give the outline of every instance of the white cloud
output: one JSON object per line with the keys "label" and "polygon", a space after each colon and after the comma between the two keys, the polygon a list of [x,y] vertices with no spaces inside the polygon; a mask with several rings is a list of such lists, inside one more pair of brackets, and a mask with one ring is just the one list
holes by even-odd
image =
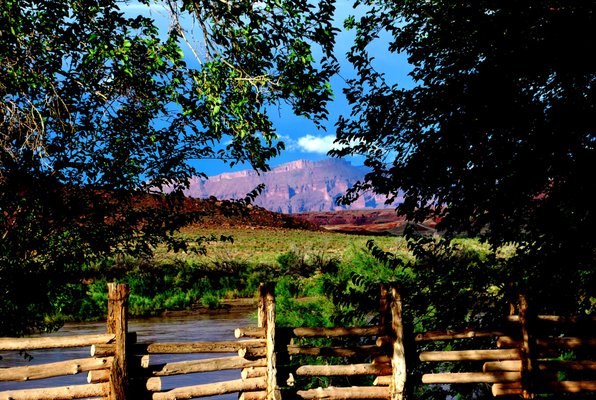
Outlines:
{"label": "white cloud", "polygon": [[322,137],[318,137],[313,135],[308,134],[308,135],[298,138],[298,144],[299,148],[303,151],[312,153],[325,154],[330,150],[335,147],[334,143],[333,143],[336,137],[333,135],[327,135]]}

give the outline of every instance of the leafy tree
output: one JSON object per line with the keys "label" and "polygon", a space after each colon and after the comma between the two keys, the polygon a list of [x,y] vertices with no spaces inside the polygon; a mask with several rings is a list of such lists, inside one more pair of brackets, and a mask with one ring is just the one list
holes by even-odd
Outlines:
{"label": "leafy tree", "polygon": [[[508,243],[517,243],[517,256],[512,258],[504,278],[554,306],[589,310],[594,308],[595,216],[593,179],[589,176],[596,168],[595,126],[596,64],[588,55],[596,50],[595,3],[580,1],[381,1],[366,1],[366,10],[361,18],[347,18],[345,26],[356,30],[356,41],[347,56],[358,73],[344,92],[352,107],[350,116],[338,121],[338,143],[346,147],[333,153],[338,156],[361,154],[372,170],[346,199],[351,200],[360,190],[371,188],[394,201],[403,196],[397,210],[412,220],[421,221],[432,216],[440,220],[439,228],[449,237],[460,234],[479,235],[496,247]],[[410,66],[411,87],[400,87],[391,75],[377,69],[370,47],[376,42],[389,37],[387,50],[398,64],[404,54]]]}
{"label": "leafy tree", "polygon": [[[185,247],[172,234],[193,216],[180,217],[182,191],[191,176],[202,174],[190,160],[218,158],[231,163],[248,162],[257,170],[267,170],[267,160],[277,154],[284,146],[278,140],[266,110],[288,102],[296,114],[320,120],[326,116],[324,104],[332,95],[327,80],[334,70],[334,60],[331,53],[335,32],[330,23],[334,5],[330,1],[310,2],[295,0],[251,2],[194,1],[141,2],[148,6],[168,8],[173,17],[169,32],[160,31],[153,18],[127,15],[122,11],[127,4],[116,0],[25,0],[0,2],[0,91],[3,101],[0,110],[0,315],[3,322],[0,334],[21,334],[31,329],[48,327],[44,317],[55,312],[52,301],[59,293],[63,283],[83,278],[80,269],[89,262],[117,254],[150,254],[153,247],[165,239],[173,249]],[[182,51],[192,34],[203,37],[204,47],[192,47],[196,60],[189,62]],[[192,33],[184,29],[181,20],[194,20],[196,28]],[[161,193],[166,186],[172,193]]]}

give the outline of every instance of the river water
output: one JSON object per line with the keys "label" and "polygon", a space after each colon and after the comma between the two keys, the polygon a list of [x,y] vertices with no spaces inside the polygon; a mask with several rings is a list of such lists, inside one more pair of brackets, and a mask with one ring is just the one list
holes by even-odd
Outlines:
{"label": "river water", "polygon": [[[239,311],[223,311],[214,313],[208,313],[178,317],[161,317],[142,319],[134,319],[129,321],[129,332],[137,332],[137,341],[141,343],[158,342],[167,342],[216,341],[235,340],[234,329],[241,327],[256,326],[255,312]],[[9,353],[5,352],[1,354],[0,367],[42,364],[70,359],[83,358],[89,357],[90,347],[56,350],[36,350],[29,353],[34,357],[30,362],[17,352]],[[231,370],[208,373],[189,374],[162,378],[162,390],[168,390],[176,387],[196,385],[206,383],[240,379],[240,370]],[[25,388],[54,387],[68,385],[86,384],[87,373],[81,373],[76,375],[26,382],[0,382],[0,391]],[[87,323],[67,324],[52,336],[62,335],[66,336],[103,333],[107,332],[105,322]],[[152,355],[150,359],[151,364],[228,356],[236,354],[180,354],[176,355]],[[237,399],[237,393],[223,396],[217,396],[218,399],[227,400]]]}

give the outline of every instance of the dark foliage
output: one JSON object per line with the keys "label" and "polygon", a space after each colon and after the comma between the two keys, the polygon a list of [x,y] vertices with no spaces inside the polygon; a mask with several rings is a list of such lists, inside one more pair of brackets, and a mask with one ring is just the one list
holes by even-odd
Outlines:
{"label": "dark foliage", "polygon": [[[438,228],[450,237],[458,234],[479,235],[496,247],[509,243],[518,244],[517,256],[510,265],[506,277],[532,296],[546,300],[562,299],[549,302],[554,306],[581,301],[585,305],[594,299],[592,270],[596,257],[594,185],[590,175],[596,168],[595,126],[596,62],[587,55],[596,51],[596,7],[594,3],[581,1],[527,1],[510,2],[486,1],[366,2],[369,7],[361,19],[347,19],[346,26],[356,29],[356,42],[347,56],[358,72],[345,93],[352,106],[351,115],[340,119],[338,126],[338,142],[346,147],[334,155],[363,154],[372,171],[351,195],[368,187],[394,198],[403,194],[404,200],[397,210],[412,220],[421,221],[431,216],[441,218]],[[387,51],[393,54],[396,65],[404,54],[411,67],[412,88],[405,88],[393,83],[392,77],[374,69],[375,62],[368,49],[381,36],[390,38]],[[567,282],[565,291],[558,285],[562,280]]]}
{"label": "dark foliage", "polygon": [[[3,101],[0,112],[0,314],[3,334],[20,334],[43,325],[43,316],[51,311],[52,298],[63,284],[81,279],[80,269],[88,263],[116,254],[149,255],[156,244],[166,241],[173,249],[185,249],[185,244],[174,237],[175,231],[198,215],[178,213],[184,205],[181,192],[192,175],[204,176],[189,161],[218,158],[231,164],[246,162],[258,170],[268,170],[267,161],[282,149],[267,113],[269,107],[289,102],[298,115],[320,119],[325,117],[324,103],[332,96],[327,80],[334,69],[331,53],[335,32],[330,26],[333,4],[327,1],[314,4],[298,1],[239,2],[232,8],[221,2],[141,2],[170,8],[176,18],[196,18],[199,35],[204,36],[207,50],[195,49],[197,68],[188,63],[181,46],[187,34],[175,19],[169,32],[160,32],[154,19],[126,14],[119,7],[128,5],[115,0],[87,1],[8,1],[0,2],[0,95]],[[313,55],[315,49],[323,55],[317,60]],[[155,193],[149,202],[146,193]]]}

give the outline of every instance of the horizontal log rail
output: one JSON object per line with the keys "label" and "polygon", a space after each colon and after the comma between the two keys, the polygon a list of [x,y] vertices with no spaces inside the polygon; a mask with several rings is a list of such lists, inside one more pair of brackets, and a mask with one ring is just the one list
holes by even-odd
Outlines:
{"label": "horizontal log rail", "polygon": [[336,400],[363,399],[389,399],[390,395],[389,388],[384,386],[370,387],[335,387],[321,388],[297,391],[297,396],[305,400],[323,399]]}
{"label": "horizontal log rail", "polygon": [[[550,338],[535,338],[535,345],[541,348],[549,349],[547,348],[558,347],[568,349],[576,349],[584,347],[596,347],[596,338],[565,337],[554,337]],[[502,336],[497,339],[497,348],[505,348],[520,347],[521,341],[508,336]]]}
{"label": "horizontal log rail", "polygon": [[387,355],[386,351],[375,345],[350,346],[322,347],[306,346],[288,345],[287,350],[289,355],[303,355],[327,357],[355,357],[376,356]]}
{"label": "horizontal log rail", "polygon": [[88,371],[105,369],[109,367],[114,360],[111,356],[106,358],[94,358],[76,359],[39,365],[5,368],[0,368],[0,381],[25,381],[43,379],[60,376],[68,375],[72,375]]}
{"label": "horizontal log rail", "polygon": [[145,387],[148,392],[158,392],[162,391],[162,382],[161,377],[151,377],[147,379],[145,383]]}
{"label": "horizontal log rail", "polygon": [[440,373],[426,374],[422,375],[421,382],[424,384],[447,384],[470,383],[491,383],[514,382],[519,382],[521,379],[521,372],[501,371],[498,372],[469,372],[447,373]]}
{"label": "horizontal log rail", "polygon": [[429,332],[419,333],[415,335],[415,341],[418,342],[432,341],[449,340],[465,339],[476,338],[486,338],[503,336],[507,335],[501,331],[487,331],[465,330],[460,331],[433,331]]}
{"label": "horizontal log rail", "polygon": [[[265,341],[256,339],[256,340],[231,341],[211,342],[184,342],[162,343],[152,343],[148,344],[138,343],[132,346],[132,353],[137,355],[152,354],[182,354],[205,353],[237,353],[240,349],[247,348],[265,348]],[[98,357],[113,355],[115,350],[114,344],[97,344],[92,346],[90,355]]]}
{"label": "horizontal log rail", "polygon": [[443,362],[466,361],[513,360],[521,360],[520,351],[517,349],[490,349],[488,350],[468,350],[446,351],[436,351],[420,352],[419,357],[420,361],[427,362]]}
{"label": "horizontal log rail", "polygon": [[230,381],[212,383],[200,385],[176,388],[165,392],[159,392],[153,393],[152,398],[154,400],[164,400],[187,399],[198,397],[204,397],[232,393],[254,391],[266,389],[266,383],[265,378],[252,378],[250,379],[242,380],[242,379]]}
{"label": "horizontal log rail", "polygon": [[109,379],[110,373],[109,369],[105,369],[103,370],[97,370],[89,371],[87,377],[87,382],[90,383],[96,383],[107,382]]}
{"label": "horizontal log rail", "polygon": [[265,334],[265,328],[261,327],[242,327],[244,328],[239,328],[235,329],[234,334],[236,338],[250,337],[254,338],[258,338],[265,339],[266,335]]}
{"label": "horizontal log rail", "polygon": [[391,375],[392,369],[390,364],[372,364],[335,365],[306,365],[298,367],[295,372],[297,376],[348,376],[371,375],[375,376],[386,375]]}
{"label": "horizontal log rail", "polygon": [[106,344],[114,340],[115,334],[90,334],[88,335],[39,337],[33,338],[0,338],[0,351],[26,351],[44,349],[53,349],[75,347],[85,347],[97,344]]}
{"label": "horizontal log rail", "polygon": [[246,392],[242,392],[239,396],[238,400],[265,400],[267,392],[265,391],[248,391]]}
{"label": "horizontal log rail", "polygon": [[390,375],[384,375],[380,376],[377,376],[373,382],[373,385],[376,386],[388,386],[390,385],[392,380],[392,376]]}
{"label": "horizontal log rail", "polygon": [[167,376],[192,373],[221,371],[225,370],[240,369],[252,367],[264,367],[267,361],[263,358],[255,360],[249,360],[236,356],[231,357],[225,357],[186,361],[174,362],[157,365],[150,365],[147,369],[150,374],[154,376]]}
{"label": "horizontal log rail", "polygon": [[244,340],[242,341],[201,342],[160,343],[142,344],[137,344],[134,349],[139,354],[173,354],[196,353],[235,353],[240,349],[246,347],[265,347],[265,340]]}
{"label": "horizontal log rail", "polygon": [[[545,315],[537,315],[534,319],[540,322],[545,322],[559,324],[569,324],[573,325],[580,324],[596,324],[596,317],[590,316],[567,316]],[[519,315],[511,315],[506,318],[507,322],[512,322],[516,323],[520,322]]]}
{"label": "horizontal log rail", "polygon": [[[540,371],[596,371],[596,361],[578,360],[571,360],[567,361],[561,360],[538,360],[537,365]],[[521,371],[521,361],[513,360],[508,361],[496,361],[483,363],[483,371],[487,372],[490,371]]]}
{"label": "horizontal log rail", "polygon": [[[301,337],[305,338],[318,337],[324,337],[371,336],[381,336],[386,334],[385,328],[378,326],[367,326],[365,327],[334,327],[330,328],[322,327],[316,327],[278,328],[277,330],[278,334],[287,337]],[[264,328],[239,328],[235,330],[235,338],[247,337],[264,338],[265,336],[265,332]]]}
{"label": "horizontal log rail", "polygon": [[[538,382],[533,388],[534,393],[577,393],[591,391],[596,391],[596,381],[554,381],[552,382]],[[513,382],[511,383],[497,383],[493,384],[491,389],[493,396],[497,397],[499,396],[522,395],[522,386],[520,382]]]}
{"label": "horizontal log rail", "polygon": [[250,378],[261,377],[266,375],[266,366],[256,366],[254,367],[249,367],[245,368],[241,371],[241,375],[242,379],[246,379]]}
{"label": "horizontal log rail", "polygon": [[267,353],[266,347],[242,347],[237,352],[238,356],[243,358],[250,359],[255,359],[263,357],[266,357]]}
{"label": "horizontal log rail", "polygon": [[108,383],[102,383],[98,384],[94,384],[78,385],[50,388],[15,390],[0,392],[0,400],[62,400],[77,399],[93,397],[104,397],[108,395],[109,390]]}

